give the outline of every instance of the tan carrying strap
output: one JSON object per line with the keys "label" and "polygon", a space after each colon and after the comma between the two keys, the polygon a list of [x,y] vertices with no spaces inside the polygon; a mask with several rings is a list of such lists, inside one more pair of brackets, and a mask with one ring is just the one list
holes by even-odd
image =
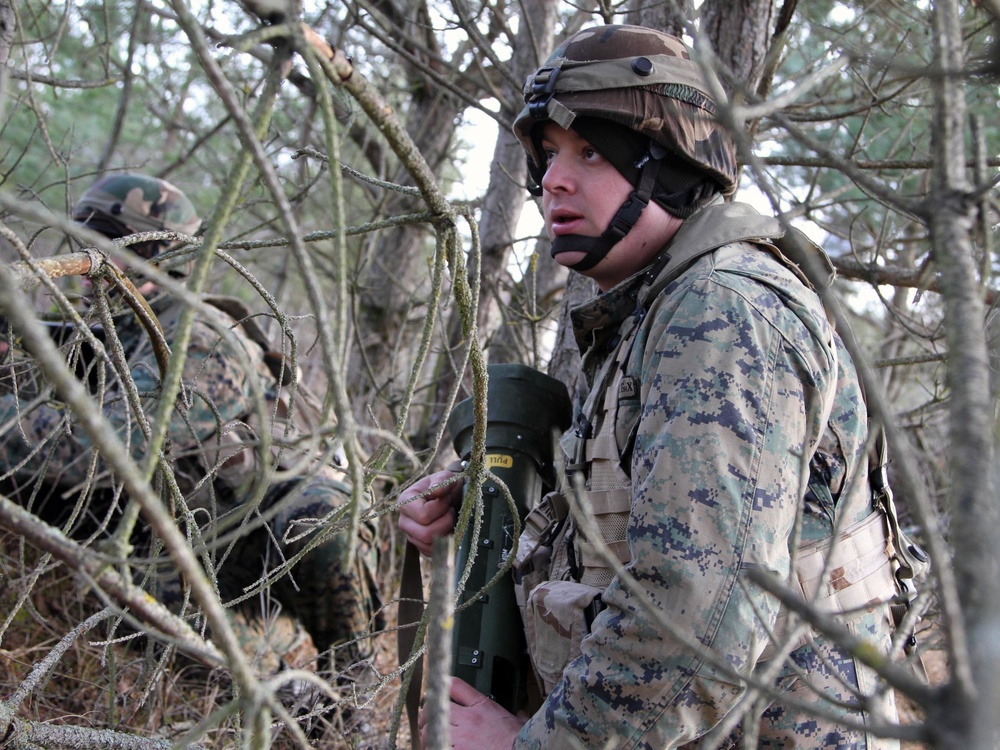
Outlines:
{"label": "tan carrying strap", "polygon": [[[405,663],[413,654],[416,643],[416,635],[424,610],[423,590],[420,559],[420,553],[414,545],[406,542],[401,577],[397,619],[397,653],[400,665]],[[415,662],[412,669],[409,686],[405,699],[405,704],[411,737],[411,747],[417,750],[421,747],[418,723],[422,684],[423,657]]]}

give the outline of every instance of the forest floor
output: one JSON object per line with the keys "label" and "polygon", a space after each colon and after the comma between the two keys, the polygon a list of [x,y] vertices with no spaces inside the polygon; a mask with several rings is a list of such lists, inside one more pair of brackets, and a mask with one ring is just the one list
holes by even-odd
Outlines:
{"label": "forest floor", "polygon": [[[114,731],[145,738],[175,741],[233,700],[232,682],[224,670],[207,668],[175,653],[163,658],[163,649],[121,627],[110,633],[111,618],[73,640],[46,676],[36,680],[33,673],[66,634],[104,606],[95,595],[82,590],[77,579],[62,564],[44,564],[27,600],[19,597],[27,578],[38,573],[39,556],[29,549],[22,549],[13,537],[0,531],[0,700],[18,699],[16,717],[23,722]],[[366,705],[358,709],[348,690],[341,689],[337,701],[317,694],[315,703],[295,714],[315,747],[331,750],[381,750],[390,746],[388,739],[395,704],[399,695],[399,678],[389,679]],[[222,718],[199,741],[206,748],[235,748],[238,728],[232,716]],[[391,675],[396,667],[395,640],[392,633],[376,638],[376,670],[382,675]],[[276,722],[270,747],[276,750],[297,747],[288,730]],[[404,713],[397,739],[397,747],[408,747],[409,737]],[[27,681],[35,683],[22,697],[17,693]],[[288,707],[300,702],[293,695],[281,701]]]}

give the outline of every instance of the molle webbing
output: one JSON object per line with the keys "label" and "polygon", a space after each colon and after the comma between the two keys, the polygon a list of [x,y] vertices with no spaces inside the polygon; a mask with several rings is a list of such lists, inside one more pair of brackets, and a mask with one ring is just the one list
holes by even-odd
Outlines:
{"label": "molle webbing", "polygon": [[[607,547],[617,558],[620,565],[624,566],[630,562],[631,556],[627,543],[627,529],[630,516],[632,492],[629,468],[621,465],[622,458],[615,436],[615,420],[618,404],[617,377],[621,372],[637,327],[633,318],[624,322],[621,334],[621,343],[613,356],[608,359],[597,378],[594,389],[584,408],[588,421],[596,427],[592,437],[578,440],[575,464],[590,466],[587,478],[587,500],[602,545]],[[610,584],[616,572],[598,553],[599,546],[579,532],[575,538],[575,552],[580,571],[580,583],[603,588]]]}
{"label": "molle webbing", "polygon": [[540,555],[546,563],[550,558],[540,548],[551,543],[552,538],[569,514],[569,506],[562,494],[558,492],[551,492],[542,497],[525,517],[515,556],[514,570],[516,579],[539,569],[536,564],[536,557]]}
{"label": "molle webbing", "polygon": [[886,602],[894,591],[891,561],[886,553],[886,533],[884,515],[875,512],[830,540],[822,540],[804,545],[800,551],[795,567],[797,583],[803,599],[814,604],[819,611],[833,613],[863,609],[873,604]]}
{"label": "molle webbing", "polygon": [[[886,550],[888,542],[885,516],[880,512],[874,512],[861,521],[840,533],[832,540],[820,540],[804,545],[797,556],[791,584],[794,591],[805,601],[823,613],[840,615],[841,622],[863,617],[873,608],[889,602],[896,592],[892,561]],[[768,645],[759,659],[763,661],[773,657],[786,632],[788,623],[788,611],[782,608],[773,629],[774,639]],[[795,649],[804,642],[804,637],[791,646]]]}

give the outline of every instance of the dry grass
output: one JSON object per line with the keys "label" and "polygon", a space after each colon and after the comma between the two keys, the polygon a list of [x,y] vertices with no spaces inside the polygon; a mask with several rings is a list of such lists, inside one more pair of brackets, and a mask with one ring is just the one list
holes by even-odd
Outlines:
{"label": "dry grass", "polygon": [[[16,717],[23,721],[118,731],[148,738],[177,739],[234,698],[228,673],[199,666],[140,635],[107,645],[106,640],[127,635],[127,630],[109,618],[72,643],[48,676],[41,680],[19,705]],[[97,597],[82,590],[64,565],[50,565],[34,581],[40,556],[32,549],[22,549],[15,538],[0,531],[0,619],[14,613],[11,623],[0,633],[0,699],[8,702],[33,670],[72,629],[104,607]],[[387,747],[389,722],[398,693],[398,679],[378,692],[365,710],[352,710],[349,695],[336,701],[323,698],[316,705],[317,716],[300,719],[303,726],[309,725],[313,746],[331,750]],[[207,748],[233,748],[238,734],[237,718],[225,718],[198,741]],[[384,634],[377,639],[376,668],[385,675],[397,666],[393,638]],[[279,726],[274,729],[272,749],[297,747],[287,730]],[[358,733],[358,719],[366,721],[372,731]],[[402,748],[408,744],[405,726],[397,742]],[[17,603],[26,589],[30,593],[19,607]]]}

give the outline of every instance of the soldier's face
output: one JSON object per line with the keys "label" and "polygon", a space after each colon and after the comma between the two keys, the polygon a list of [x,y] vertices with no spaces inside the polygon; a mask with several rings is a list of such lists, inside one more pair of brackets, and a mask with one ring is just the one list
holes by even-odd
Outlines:
{"label": "soldier's face", "polygon": [[[156,291],[157,287],[156,283],[150,280],[143,280],[141,279],[136,282],[136,290],[142,295],[147,297]],[[93,283],[90,277],[85,275],[81,279],[85,294],[89,296],[93,294]],[[126,273],[130,267],[128,263],[121,259],[116,257],[112,261],[115,265]]]}
{"label": "soldier's face", "polygon": [[[590,143],[577,133],[550,122],[544,127],[541,144],[548,163],[541,183],[543,191],[542,202],[546,229],[551,240],[562,235],[600,236],[633,189],[632,185]],[[605,290],[648,265],[680,226],[681,220],[668,213],[656,203],[650,202],[631,231],[595,266],[584,273],[596,281],[601,289]],[[571,266],[583,259],[583,253],[565,252],[555,257],[561,265]]]}

